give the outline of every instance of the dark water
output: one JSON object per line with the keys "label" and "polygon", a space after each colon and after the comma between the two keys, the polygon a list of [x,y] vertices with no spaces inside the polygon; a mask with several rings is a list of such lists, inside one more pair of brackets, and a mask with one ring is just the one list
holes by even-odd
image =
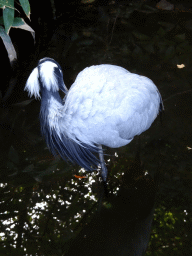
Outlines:
{"label": "dark water", "polygon": [[[191,211],[192,161],[192,71],[191,67],[192,53],[191,41],[192,35],[192,14],[188,6],[180,5],[172,11],[159,10],[153,5],[145,5],[138,2],[134,5],[116,3],[103,6],[93,5],[81,5],[76,9],[75,18],[70,20],[70,25],[61,18],[46,48],[42,50],[40,55],[34,57],[34,63],[40,58],[46,56],[55,58],[63,68],[65,83],[69,89],[79,71],[87,66],[104,63],[120,65],[133,72],[147,76],[153,80],[161,93],[165,109],[161,121],[159,116],[148,130],[125,147],[116,150],[107,149],[105,158],[109,174],[108,182],[109,196],[98,203],[102,189],[98,172],[89,173],[60,159],[54,159],[48,150],[40,134],[39,113],[40,101],[30,101],[26,94],[14,104],[1,108],[0,133],[1,146],[0,207],[1,215],[0,232],[1,244],[0,255],[143,255],[148,244],[146,255],[191,255],[192,251],[191,241],[192,237]],[[24,88],[26,79],[19,81]]]}

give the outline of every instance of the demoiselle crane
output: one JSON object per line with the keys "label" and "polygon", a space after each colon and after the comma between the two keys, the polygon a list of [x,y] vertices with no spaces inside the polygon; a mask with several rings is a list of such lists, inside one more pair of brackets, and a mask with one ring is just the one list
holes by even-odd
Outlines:
{"label": "demoiselle crane", "polygon": [[[27,81],[25,88],[28,92],[30,97],[34,95],[36,99],[41,99],[40,116],[40,122],[42,134],[45,138],[47,145],[51,152],[55,155],[59,154],[64,160],[68,159],[73,162],[90,171],[97,168],[100,163],[101,167],[101,175],[104,182],[107,180],[107,169],[104,160],[102,145],[113,148],[117,148],[125,145],[131,142],[135,136],[140,134],[149,128],[159,113],[163,108],[163,104],[161,96],[156,86],[149,78],[132,73],[119,66],[106,64],[99,65],[88,67],[79,73],[69,92],[64,83],[62,70],[59,64],[53,59],[47,57],[40,60],[36,68],[34,68]],[[60,89],[66,94],[63,101],[59,94]],[[96,156],[95,153],[99,153],[99,160]]]}

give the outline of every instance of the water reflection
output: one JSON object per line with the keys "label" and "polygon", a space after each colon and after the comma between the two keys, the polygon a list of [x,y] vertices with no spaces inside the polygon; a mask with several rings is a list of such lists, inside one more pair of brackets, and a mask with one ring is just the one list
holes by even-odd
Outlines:
{"label": "water reflection", "polygon": [[69,241],[69,248],[66,255],[107,255],[105,254],[114,255],[143,255],[147,247],[150,233],[150,229],[153,217],[155,193],[156,190],[154,180],[148,175],[144,175],[143,169],[141,167],[139,159],[137,157],[130,167],[120,179],[122,182],[120,190],[116,195],[110,194],[100,211],[95,213],[90,222],[81,223],[82,228],[76,238]]}

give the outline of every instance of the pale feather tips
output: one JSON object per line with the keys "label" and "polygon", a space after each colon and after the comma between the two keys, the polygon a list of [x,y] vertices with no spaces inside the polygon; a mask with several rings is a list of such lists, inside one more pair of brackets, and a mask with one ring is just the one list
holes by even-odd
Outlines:
{"label": "pale feather tips", "polygon": [[87,170],[91,171],[96,169],[100,162],[98,158],[93,154],[95,153],[99,153],[100,150],[98,146],[93,147],[89,145],[79,144],[70,139],[63,134],[59,135],[58,134],[55,129],[51,129],[49,128],[51,127],[47,126],[45,127],[41,127],[41,130],[44,137],[45,137],[46,143],[48,147],[55,157],[58,153],[65,161],[69,160],[73,163],[76,163],[81,166]]}

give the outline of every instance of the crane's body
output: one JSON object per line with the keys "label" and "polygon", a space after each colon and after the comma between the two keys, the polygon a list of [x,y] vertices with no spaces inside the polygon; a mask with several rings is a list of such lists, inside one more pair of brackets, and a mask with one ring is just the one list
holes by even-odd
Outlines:
{"label": "crane's body", "polygon": [[[57,62],[49,58],[43,58],[38,64],[29,77],[25,89],[29,92],[30,96],[34,95],[37,98],[41,98],[41,103],[40,120],[42,132],[50,149],[53,154],[59,153],[65,159],[67,158],[72,161],[89,170],[101,163],[103,180],[106,181],[107,175],[107,170],[103,161],[103,154],[101,144],[113,148],[117,148],[128,144],[135,136],[140,134],[149,128],[163,107],[161,96],[156,86],[149,78],[131,73],[122,67],[106,64],[88,67],[79,73],[74,83],[68,92],[63,80],[63,76],[61,68]],[[63,101],[59,95],[59,90],[65,91],[66,95]],[[100,162],[93,153],[97,151],[100,155]]]}

